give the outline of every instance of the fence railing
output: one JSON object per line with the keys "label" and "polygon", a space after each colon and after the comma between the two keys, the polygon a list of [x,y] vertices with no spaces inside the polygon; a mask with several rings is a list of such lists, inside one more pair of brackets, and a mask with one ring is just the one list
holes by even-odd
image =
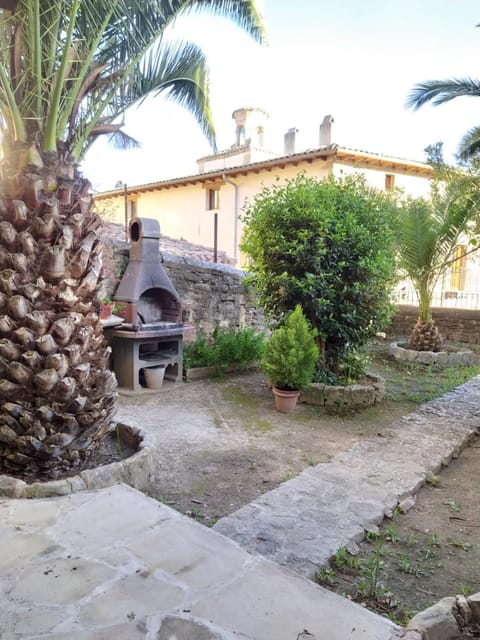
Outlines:
{"label": "fence railing", "polygon": [[[432,301],[432,306],[436,307],[451,308],[480,309],[480,291],[439,291],[434,294]],[[413,289],[408,288],[395,291],[392,295],[394,302],[398,304],[414,305],[418,305],[418,299]]]}

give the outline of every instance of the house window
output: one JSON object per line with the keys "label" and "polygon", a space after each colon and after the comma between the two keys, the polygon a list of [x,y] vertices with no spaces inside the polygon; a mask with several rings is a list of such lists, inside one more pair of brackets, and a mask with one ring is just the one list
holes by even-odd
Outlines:
{"label": "house window", "polygon": [[395,175],[393,174],[386,174],[385,177],[385,190],[388,191],[392,191],[395,187]]}
{"label": "house window", "polygon": [[453,256],[453,261],[451,265],[450,284],[450,290],[461,291],[465,290],[466,275],[467,247],[466,245],[458,245],[455,249]]}
{"label": "house window", "polygon": [[219,209],[220,205],[220,190],[217,188],[209,188],[206,192],[207,199],[206,206],[207,210],[214,210]]}

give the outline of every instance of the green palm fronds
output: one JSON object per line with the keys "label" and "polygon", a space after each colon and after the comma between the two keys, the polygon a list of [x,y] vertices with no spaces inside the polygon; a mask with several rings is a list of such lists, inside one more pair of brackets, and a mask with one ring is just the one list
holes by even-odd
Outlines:
{"label": "green palm fronds", "polygon": [[434,289],[438,281],[450,264],[462,234],[467,231],[469,223],[480,214],[480,178],[467,174],[451,173],[443,182],[434,182],[430,199],[416,198],[408,198],[399,209],[398,220],[397,246],[399,267],[411,280],[415,288],[419,302],[420,320],[425,321],[430,317],[431,301]]}
{"label": "green palm fronds", "polygon": [[40,140],[42,151],[56,151],[58,141],[62,141],[78,161],[97,136],[106,133],[117,133],[121,130],[120,119],[125,110],[151,95],[164,94],[191,112],[210,141],[215,142],[208,93],[208,67],[203,53],[195,43],[171,38],[175,23],[188,14],[217,16],[229,18],[257,41],[263,40],[263,26],[253,0],[20,0],[15,11],[8,11],[6,1],[0,3],[0,37],[3,45],[0,51],[0,132],[5,153],[13,143]]}

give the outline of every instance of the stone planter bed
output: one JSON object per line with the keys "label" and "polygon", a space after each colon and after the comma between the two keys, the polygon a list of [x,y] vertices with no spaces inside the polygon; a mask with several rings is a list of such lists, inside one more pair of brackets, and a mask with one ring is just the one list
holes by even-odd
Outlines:
{"label": "stone planter bed", "polygon": [[149,484],[153,471],[153,441],[151,437],[141,431],[126,425],[118,423],[117,427],[119,431],[120,443],[138,449],[134,454],[127,458],[91,469],[86,469],[71,477],[41,482],[28,483],[22,480],[6,475],[0,475],[0,497],[19,498],[39,498],[65,495],[88,489],[98,489],[119,483],[126,483],[139,490],[145,489]]}
{"label": "stone planter bed", "polygon": [[300,401],[309,404],[323,406],[327,408],[346,410],[372,406],[382,401],[385,396],[385,380],[379,376],[368,374],[358,383],[345,386],[333,386],[325,384],[313,383],[307,390],[302,392],[300,396]]}
{"label": "stone planter bed", "polygon": [[434,365],[440,367],[464,366],[480,364],[480,356],[477,354],[467,349],[457,350],[451,348],[436,352],[430,351],[417,351],[409,349],[406,341],[392,342],[389,347],[389,352],[395,359],[406,362],[417,363],[428,365]]}

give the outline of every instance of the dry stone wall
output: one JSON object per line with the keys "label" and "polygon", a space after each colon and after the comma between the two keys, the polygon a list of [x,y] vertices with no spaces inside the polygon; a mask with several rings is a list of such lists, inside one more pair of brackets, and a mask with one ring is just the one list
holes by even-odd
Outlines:
{"label": "dry stone wall", "polygon": [[[432,308],[432,315],[439,328],[441,334],[444,339],[454,341],[458,341],[471,344],[480,344],[480,310],[449,308],[437,308]],[[395,313],[391,324],[386,330],[390,337],[405,336],[409,336],[418,316],[418,308],[412,305],[400,305]]]}
{"label": "dry stone wall", "polygon": [[[245,273],[228,265],[211,263],[190,257],[182,257],[164,252],[163,257],[163,266],[171,279],[182,301],[184,322],[194,326],[197,332],[212,333],[216,326],[224,328],[233,328],[256,327],[261,331],[264,327],[264,319],[262,311],[255,306],[254,301],[244,286]],[[106,292],[112,298],[128,262],[128,245],[124,242],[115,242],[105,246],[104,257],[104,273],[108,280]]]}

